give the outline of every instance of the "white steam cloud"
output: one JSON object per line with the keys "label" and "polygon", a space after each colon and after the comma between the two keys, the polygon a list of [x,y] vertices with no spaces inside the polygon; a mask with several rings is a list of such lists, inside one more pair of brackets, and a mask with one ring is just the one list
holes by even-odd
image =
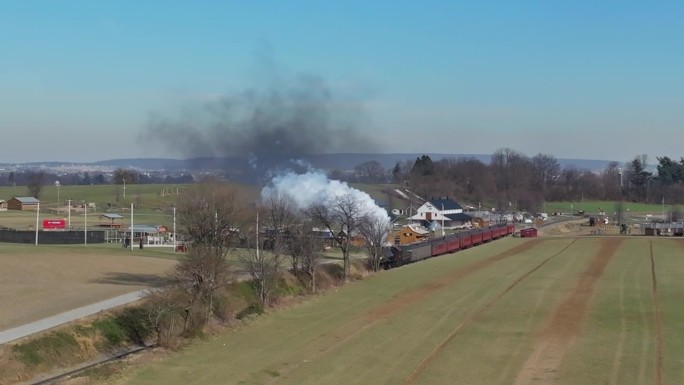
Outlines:
{"label": "white steam cloud", "polygon": [[351,187],[345,182],[334,180],[330,180],[321,170],[310,170],[305,173],[298,174],[291,171],[277,176],[272,179],[269,185],[262,190],[262,197],[266,197],[274,193],[279,193],[290,197],[298,209],[304,209],[314,204],[331,204],[333,199],[340,196],[348,195],[358,202],[362,210],[365,214],[374,216],[380,220],[385,221],[389,224],[390,219],[386,211],[377,205],[373,199],[367,193]]}

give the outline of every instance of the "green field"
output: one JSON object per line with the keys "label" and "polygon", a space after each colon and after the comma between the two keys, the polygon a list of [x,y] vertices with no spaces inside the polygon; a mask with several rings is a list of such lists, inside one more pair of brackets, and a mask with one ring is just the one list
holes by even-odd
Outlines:
{"label": "green field", "polygon": [[684,243],[680,240],[637,238],[580,238],[523,240],[512,238],[379,274],[288,309],[271,313],[233,331],[197,343],[158,362],[138,367],[115,381],[120,384],[530,384],[681,384],[684,380],[683,308],[681,303]]}
{"label": "green field", "polygon": [[[580,210],[584,210],[585,213],[591,214],[595,214],[602,210],[611,215],[615,210],[615,206],[616,202],[606,201],[586,201],[582,202],[576,201],[571,202],[546,202],[543,207],[543,210],[548,213],[558,212],[569,213],[572,205],[572,212],[576,213]],[[663,204],[651,204],[628,202],[624,202],[624,206],[627,213],[640,214],[662,214],[663,208]],[[666,212],[674,207],[670,205],[664,205]]]}

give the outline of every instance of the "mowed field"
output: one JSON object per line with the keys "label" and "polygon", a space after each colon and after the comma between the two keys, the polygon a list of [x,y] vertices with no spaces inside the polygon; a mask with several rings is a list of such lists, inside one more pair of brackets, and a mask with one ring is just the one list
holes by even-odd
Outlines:
{"label": "mowed field", "polygon": [[151,250],[123,249],[117,245],[62,246],[48,245],[18,245],[2,243],[0,247],[0,308],[2,312],[0,319],[0,330],[4,330],[65,312],[69,310],[161,284],[163,275],[177,262],[160,251]]}
{"label": "mowed field", "polygon": [[263,316],[238,329],[199,343],[154,363],[143,365],[108,383],[129,384],[506,384],[684,384],[684,279],[684,241],[675,239],[585,238],[507,239],[379,274],[288,309]]}

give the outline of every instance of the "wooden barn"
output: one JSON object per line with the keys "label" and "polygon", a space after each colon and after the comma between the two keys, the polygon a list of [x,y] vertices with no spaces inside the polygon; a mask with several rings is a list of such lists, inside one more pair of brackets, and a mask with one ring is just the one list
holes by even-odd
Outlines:
{"label": "wooden barn", "polygon": [[7,203],[7,208],[10,210],[36,211],[38,209],[40,202],[39,200],[33,197],[12,197]]}
{"label": "wooden barn", "polygon": [[393,235],[393,241],[395,245],[404,245],[419,242],[429,237],[430,233],[427,229],[419,225],[415,224],[410,224],[412,225],[407,225],[400,229],[394,231],[392,235]]}

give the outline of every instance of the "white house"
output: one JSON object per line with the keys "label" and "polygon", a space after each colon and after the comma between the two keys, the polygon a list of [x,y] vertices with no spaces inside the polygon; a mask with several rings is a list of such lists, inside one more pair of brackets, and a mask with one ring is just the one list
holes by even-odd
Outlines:
{"label": "white house", "polygon": [[463,207],[453,200],[447,197],[441,197],[425,203],[417,209],[417,213],[413,216],[409,218],[411,221],[424,222],[430,223],[437,222],[445,228],[454,228],[466,226],[469,224],[472,218],[463,212]]}

